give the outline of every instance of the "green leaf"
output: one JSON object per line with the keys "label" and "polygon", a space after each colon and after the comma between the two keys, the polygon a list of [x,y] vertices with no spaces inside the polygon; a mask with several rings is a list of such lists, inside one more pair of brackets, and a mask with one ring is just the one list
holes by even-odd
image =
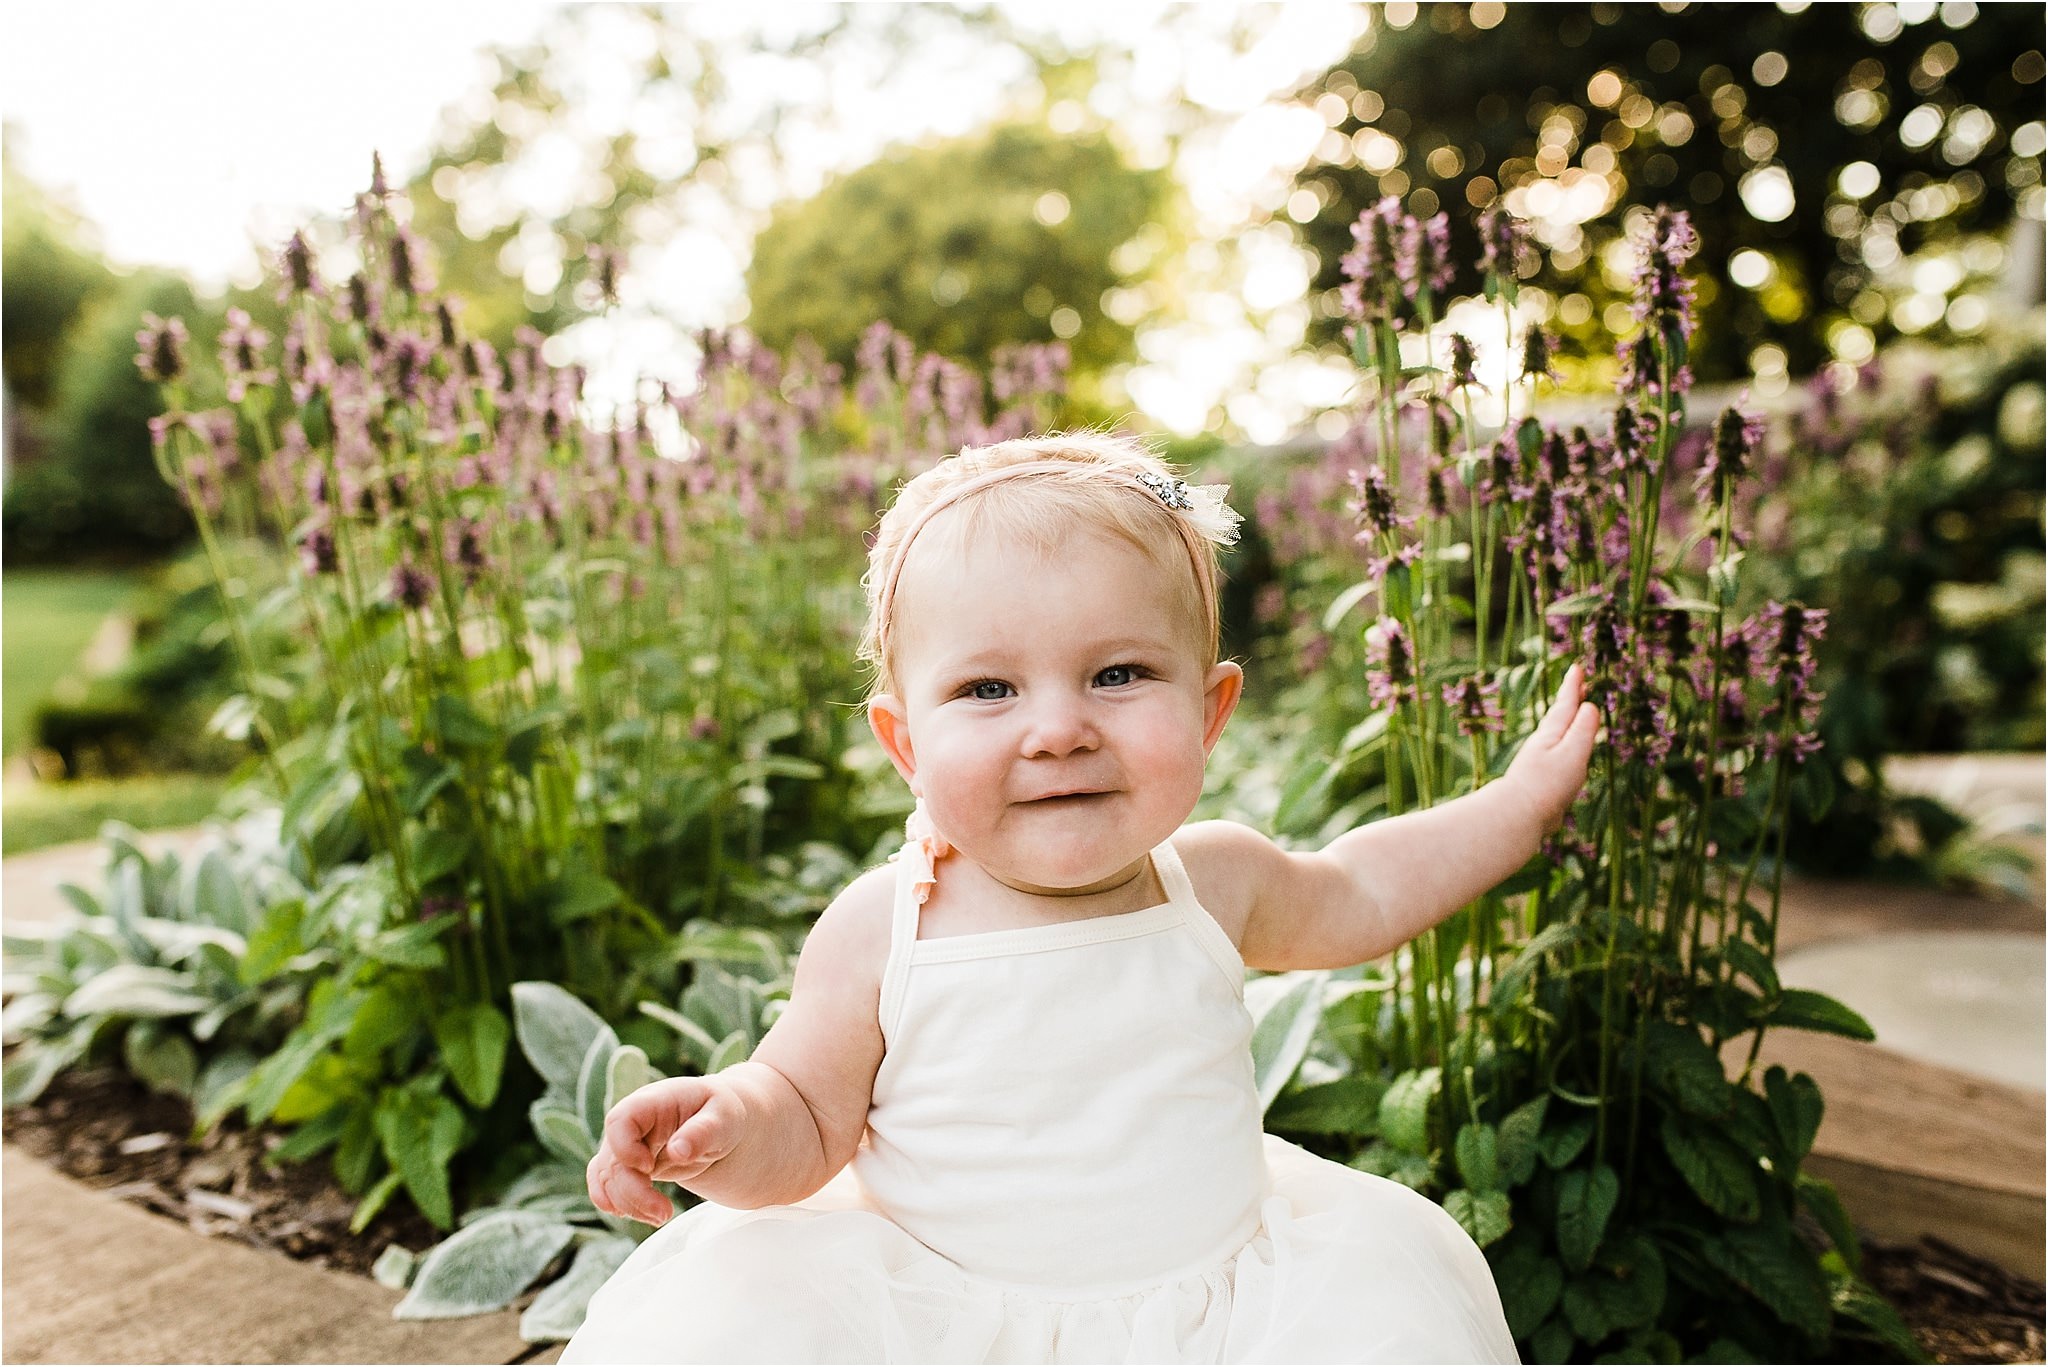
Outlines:
{"label": "green leaf", "polygon": [[1545,1163],[1553,1169],[1561,1169],[1570,1165],[1591,1139],[1597,1126],[1595,1116],[1584,1112],[1573,1112],[1554,1119],[1544,1130],[1537,1146]]}
{"label": "green leaf", "polygon": [[1819,992],[1800,989],[1786,989],[1765,1011],[1759,1022],[1782,1028],[1792,1028],[1838,1035],[1870,1042],[1876,1038],[1874,1031],[1863,1017],[1845,1005]]}
{"label": "green leaf", "polygon": [[497,1095],[502,1078],[503,1067],[512,1032],[504,1015],[489,1002],[477,1002],[452,1008],[432,1018],[432,1032],[449,1075],[464,1098],[480,1110],[489,1107]]}
{"label": "green leaf", "polygon": [[1349,1161],[1349,1167],[1398,1182],[1416,1191],[1425,1192],[1430,1188],[1434,1176],[1427,1157],[1398,1150],[1383,1139],[1375,1139]]}
{"label": "green leaf", "polygon": [[498,732],[466,700],[454,694],[443,693],[435,696],[429,706],[429,719],[434,732],[453,748],[465,750],[486,749],[498,739]]}
{"label": "green leaf", "polygon": [[1577,922],[1558,922],[1544,929],[1522,946],[1507,969],[1500,973],[1491,992],[1489,1006],[1496,1016],[1505,1017],[1518,1013],[1525,1008],[1519,1000],[1528,979],[1545,956],[1559,952],[1579,942],[1583,936],[1583,926]]}
{"label": "green leaf", "polygon": [[1590,1169],[1576,1168],[1561,1173],[1557,1179],[1555,1237],[1564,1264],[1570,1271],[1583,1271],[1590,1265],[1618,1200],[1619,1178],[1612,1168],[1602,1162]]}
{"label": "green leaf", "polygon": [[1353,585],[1337,596],[1325,611],[1322,620],[1322,630],[1326,633],[1332,633],[1346,615],[1375,589],[1376,585],[1370,579]]}
{"label": "green leaf", "polygon": [[1774,994],[1780,991],[1779,978],[1768,956],[1761,949],[1741,938],[1731,938],[1722,948],[1722,955],[1734,969],[1750,979],[1766,994]]}
{"label": "green leaf", "polygon": [[1835,1288],[1831,1296],[1832,1308],[1840,1319],[1863,1327],[1903,1362],[1933,1362],[1894,1307],[1879,1294],[1858,1279],[1851,1277]]}
{"label": "green leaf", "polygon": [[399,1319],[451,1318],[479,1314],[504,1307],[525,1290],[576,1237],[575,1226],[517,1211],[493,1214],[470,1224],[428,1252],[413,1280],[410,1292],[392,1312]]}
{"label": "green leaf", "polygon": [[1392,1081],[1380,1104],[1380,1131],[1386,1142],[1399,1150],[1425,1158],[1429,1156],[1429,1115],[1432,1103],[1441,1086],[1441,1073],[1438,1067],[1403,1072]]}
{"label": "green leaf", "polygon": [[665,1075],[651,1065],[644,1051],[633,1045],[623,1045],[614,1052],[609,1062],[605,1092],[604,1107],[606,1113],[620,1101],[640,1088],[665,1079]]}
{"label": "green leaf", "polygon": [[1556,1259],[1545,1254],[1536,1240],[1518,1237],[1495,1264],[1495,1277],[1511,1334],[1519,1340],[1526,1339],[1551,1313],[1557,1304],[1564,1284],[1564,1271]]}
{"label": "green leaf", "polygon": [[577,1102],[579,1113],[594,1145],[601,1142],[607,1106],[606,1100],[612,1059],[621,1046],[616,1034],[608,1028],[591,1042],[579,1071]]}
{"label": "green leaf", "polygon": [[1613,1333],[1652,1325],[1663,1310],[1667,1292],[1667,1273],[1662,1257],[1652,1239],[1628,1230],[1608,1237],[1594,1266],[1568,1284],[1563,1295],[1563,1311],[1578,1335],[1590,1344],[1599,1342]]}
{"label": "green leaf", "polygon": [[236,1048],[217,1054],[201,1069],[195,1081],[191,1098],[196,1130],[209,1132],[230,1111],[242,1102],[259,1059],[251,1050]]}
{"label": "green leaf", "polygon": [[349,1058],[374,1068],[378,1057],[412,1035],[425,1004],[422,993],[386,982],[370,989],[364,996],[343,1038],[342,1049]]}
{"label": "green leaf", "polygon": [[1842,1258],[1846,1268],[1853,1273],[1860,1272],[1861,1258],[1860,1244],[1853,1223],[1831,1183],[1803,1171],[1797,1176],[1796,1189],[1798,1199],[1818,1223]]}
{"label": "green leaf", "polygon": [[551,1091],[574,1099],[583,1061],[593,1040],[610,1029],[602,1019],[583,1002],[552,982],[516,982],[512,989],[515,1033],[524,1054]]}
{"label": "green leaf", "polygon": [[1694,1116],[1709,1118],[1725,1115],[1731,1103],[1731,1085],[1726,1081],[1718,1055],[1694,1027],[1657,1019],[1648,1024],[1645,1037],[1646,1062],[1651,1077],[1676,1099],[1681,1109]]}
{"label": "green leaf", "polygon": [[736,1029],[718,1043],[708,1059],[704,1070],[706,1075],[715,1074],[739,1062],[745,1061],[751,1055],[752,1043],[751,1038],[745,1030]]}
{"label": "green leaf", "polygon": [[533,1103],[529,1110],[529,1118],[536,1137],[547,1150],[564,1160],[579,1165],[587,1164],[597,1153],[597,1143],[588,1131],[579,1112],[570,1105],[545,1098]]}
{"label": "green leaf", "polygon": [[1475,1192],[1485,1193],[1497,1191],[1501,1184],[1501,1171],[1498,1157],[1499,1137],[1493,1126],[1469,1122],[1458,1131],[1454,1144],[1455,1161],[1460,1175],[1467,1186]]}
{"label": "green leaf", "polygon": [[1803,1160],[1811,1149],[1823,1119],[1824,1103],[1820,1089],[1811,1077],[1802,1073],[1789,1077],[1781,1066],[1771,1066],[1765,1076],[1765,1092],[1777,1131],[1789,1159],[1795,1164]]}
{"label": "green leaf", "polygon": [[566,1274],[546,1287],[523,1313],[519,1323],[519,1334],[527,1343],[565,1342],[581,1327],[590,1298],[618,1268],[637,1246],[633,1239],[614,1235],[595,1238],[582,1244]]}
{"label": "green leaf", "polygon": [[624,899],[623,889],[607,877],[580,865],[571,865],[553,885],[548,906],[549,919],[556,925],[565,926],[599,915],[619,905]]}
{"label": "green leaf", "polygon": [[1538,1142],[1550,1097],[1546,1092],[1518,1107],[1502,1120],[1498,1130],[1497,1159],[1500,1166],[1502,1185],[1511,1189],[1527,1183],[1533,1175],[1538,1155]]}
{"label": "green leaf", "polygon": [[243,985],[253,987],[260,985],[283,970],[290,960],[306,950],[301,933],[304,916],[304,901],[293,899],[266,906],[248,938],[245,953],[238,965],[237,976]]}
{"label": "green leaf", "polygon": [[408,855],[411,875],[416,885],[426,886],[459,869],[470,854],[471,842],[466,837],[444,829],[415,826],[410,831]]}
{"label": "green leaf", "polygon": [[195,919],[209,925],[225,928],[246,936],[253,929],[255,916],[230,863],[218,847],[207,848],[188,874],[188,903]]}
{"label": "green leaf", "polygon": [[1283,1093],[1266,1112],[1265,1121],[1267,1129],[1302,1134],[1367,1137],[1378,1134],[1378,1108],[1386,1090],[1385,1082],[1357,1074],[1294,1089]]}
{"label": "green leaf", "polygon": [[1540,1327],[1531,1335],[1530,1343],[1535,1362],[1562,1364],[1571,1360],[1573,1347],[1576,1341],[1570,1327],[1561,1319],[1554,1319]]}
{"label": "green leaf", "polygon": [[139,1021],[129,1027],[124,1036],[123,1055],[127,1069],[153,1091],[188,1098],[192,1095],[198,1068],[197,1054],[191,1042],[181,1035],[166,1031],[151,1021]]}
{"label": "green leaf", "polygon": [[85,1055],[93,1032],[90,1024],[84,1024],[54,1039],[25,1041],[15,1049],[0,1071],[0,1093],[7,1107],[29,1104],[38,1098],[56,1076]]}
{"label": "green leaf", "polygon": [[165,968],[120,962],[90,978],[67,997],[62,1012],[73,1019],[94,1016],[161,1018],[195,1014],[213,1005],[213,999],[198,988],[191,973]]}
{"label": "green leaf", "polygon": [[362,946],[363,952],[379,962],[415,969],[431,969],[441,967],[446,961],[446,952],[438,941],[459,919],[452,912],[382,931],[366,939]]}
{"label": "green leaf", "polygon": [[267,1160],[276,1163],[290,1163],[304,1161],[335,1145],[342,1138],[351,1114],[351,1108],[346,1104],[338,1104],[300,1126],[268,1153]]}
{"label": "green leaf", "polygon": [[1798,1330],[1816,1344],[1823,1341],[1828,1331],[1830,1308],[1828,1292],[1814,1258],[1788,1224],[1781,1219],[1771,1223],[1733,1227],[1699,1244],[1699,1252],[1707,1263],[1757,1299],[1785,1323]]}
{"label": "green leaf", "polygon": [[1497,1191],[1476,1192],[1461,1188],[1447,1193],[1442,1203],[1447,1213],[1451,1214],[1482,1249],[1508,1233],[1511,1226],[1509,1198],[1505,1192]]}
{"label": "green leaf", "polygon": [[423,812],[442,789],[459,777],[460,769],[449,759],[414,746],[402,754],[400,762],[406,778],[398,794],[400,806],[407,815],[416,816]]}
{"label": "green leaf", "polygon": [[398,1171],[394,1170],[386,1173],[357,1204],[350,1218],[349,1229],[351,1234],[360,1234],[388,1204],[390,1197],[400,1188],[402,1177]]}
{"label": "green leaf", "polygon": [[465,1124],[462,1110],[438,1091],[415,1084],[386,1090],[378,1100],[373,1118],[383,1153],[403,1179],[406,1189],[422,1213],[439,1228],[450,1228],[454,1221],[448,1181],[448,1164],[460,1146]]}
{"label": "green leaf", "polygon": [[1246,984],[1246,1004],[1254,1023],[1250,1044],[1261,1111],[1269,1109],[1305,1057],[1320,1019],[1323,989],[1329,974],[1319,971],[1282,974],[1253,980]]}
{"label": "green leaf", "polygon": [[1711,1128],[1689,1126],[1676,1115],[1666,1115],[1659,1130],[1664,1149],[1692,1191],[1715,1213],[1729,1220],[1745,1223],[1758,1219],[1761,1208],[1754,1160]]}

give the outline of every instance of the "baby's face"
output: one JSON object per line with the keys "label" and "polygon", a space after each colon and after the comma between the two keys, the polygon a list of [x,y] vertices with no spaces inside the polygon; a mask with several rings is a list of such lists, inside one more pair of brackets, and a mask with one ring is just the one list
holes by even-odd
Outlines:
{"label": "baby's face", "polygon": [[1114,535],[1085,530],[1049,559],[1001,541],[961,547],[942,537],[915,543],[898,583],[893,623],[897,694],[877,697],[869,710],[875,729],[941,835],[964,855],[1012,887],[1075,891],[1114,881],[1186,821],[1201,793],[1204,761],[1237,699],[1241,676],[1236,664],[1208,664],[1205,634],[1188,621],[1180,584],[1147,554]]}

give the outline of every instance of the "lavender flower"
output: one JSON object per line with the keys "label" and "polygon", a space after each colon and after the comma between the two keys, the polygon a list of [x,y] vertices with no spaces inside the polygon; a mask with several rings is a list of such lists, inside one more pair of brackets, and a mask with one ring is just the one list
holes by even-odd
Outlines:
{"label": "lavender flower", "polygon": [[1439,213],[1425,220],[1403,216],[1395,265],[1395,274],[1406,298],[1425,310],[1429,301],[1446,291],[1455,276],[1455,268],[1449,257],[1450,234],[1447,214]]}
{"label": "lavender flower", "polygon": [[391,599],[409,610],[417,610],[429,601],[434,587],[432,578],[408,555],[399,560],[392,570],[388,586]]}
{"label": "lavender flower", "polygon": [[1532,326],[1524,336],[1521,366],[1522,378],[1544,378],[1556,383],[1559,377],[1553,363],[1556,349],[1555,339],[1540,326]]}
{"label": "lavender flower", "polygon": [[157,383],[167,383],[177,380],[184,370],[184,347],[190,337],[180,318],[163,319],[152,313],[142,314],[143,327],[135,334],[139,350],[135,362],[144,379]]}
{"label": "lavender flower", "polygon": [[1490,301],[1505,292],[1511,299],[1522,268],[1533,255],[1526,224],[1502,207],[1494,206],[1480,215],[1477,225],[1482,247],[1480,268],[1486,279],[1486,296]]}
{"label": "lavender flower", "polygon": [[1444,687],[1442,696],[1446,704],[1452,708],[1459,733],[1468,737],[1503,731],[1505,723],[1499,700],[1500,688],[1498,682],[1487,682],[1476,674]]}
{"label": "lavender flower", "polygon": [[487,569],[487,560],[484,549],[482,528],[476,520],[466,517],[455,517],[446,528],[444,558],[449,565],[462,573],[464,587],[473,587]]}
{"label": "lavender flower", "polygon": [[617,305],[620,268],[621,261],[618,253],[599,244],[591,244],[586,253],[592,269],[592,278],[604,303],[608,305]]}
{"label": "lavender flower", "polygon": [[226,394],[231,403],[241,403],[250,385],[266,385],[275,381],[277,372],[264,366],[262,352],[270,339],[267,333],[254,325],[249,315],[241,308],[229,308],[226,315],[226,326],[220,338],[220,362],[226,381]]}
{"label": "lavender flower", "polygon": [[358,323],[370,326],[375,323],[377,316],[377,307],[369,282],[363,273],[358,272],[350,276],[346,286],[346,299],[349,316]]}
{"label": "lavender flower", "polygon": [[1711,490],[1716,502],[1725,502],[1731,495],[1735,486],[1750,469],[1766,431],[1766,423],[1762,416],[1744,413],[1732,405],[1720,414],[1712,428],[1712,439],[1695,484],[1697,490]]}
{"label": "lavender flower", "polygon": [[1399,295],[1401,284],[1396,263],[1398,227],[1402,216],[1398,199],[1388,196],[1363,211],[1351,228],[1355,248],[1340,259],[1340,270],[1346,282],[1339,290],[1346,314],[1358,322],[1367,323],[1393,316],[1393,302]]}
{"label": "lavender flower", "polygon": [[408,229],[400,227],[392,235],[388,251],[388,268],[391,285],[396,292],[408,298],[413,298],[428,291],[432,285],[423,247]]}
{"label": "lavender flower", "polygon": [[323,523],[309,528],[300,540],[301,562],[308,574],[317,575],[334,574],[338,569],[338,556],[335,540],[330,527]]}
{"label": "lavender flower", "polygon": [[1449,339],[1449,355],[1447,381],[1450,388],[1482,387],[1476,379],[1476,351],[1471,339],[1463,334],[1453,332]]}
{"label": "lavender flower", "polygon": [[1378,708],[1393,707],[1418,700],[1416,662],[1405,630],[1397,619],[1382,616],[1366,634],[1368,653],[1367,678],[1369,696],[1373,705]]}
{"label": "lavender flower", "polygon": [[319,293],[320,287],[313,262],[311,248],[301,231],[294,231],[281,251],[281,261],[286,290],[279,302],[286,302],[290,297]]}

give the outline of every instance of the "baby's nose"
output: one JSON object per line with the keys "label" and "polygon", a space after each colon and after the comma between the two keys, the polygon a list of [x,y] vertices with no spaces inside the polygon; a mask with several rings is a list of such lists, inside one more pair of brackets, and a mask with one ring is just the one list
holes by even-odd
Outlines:
{"label": "baby's nose", "polygon": [[1023,749],[1027,757],[1045,755],[1058,756],[1095,747],[1098,740],[1097,731],[1085,705],[1077,700],[1051,699],[1041,701],[1031,712],[1024,738]]}

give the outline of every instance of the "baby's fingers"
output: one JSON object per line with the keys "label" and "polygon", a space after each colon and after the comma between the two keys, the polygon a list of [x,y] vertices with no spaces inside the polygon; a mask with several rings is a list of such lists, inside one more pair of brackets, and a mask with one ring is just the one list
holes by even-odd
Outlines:
{"label": "baby's fingers", "polygon": [[588,1191],[594,1204],[601,1210],[614,1215],[660,1226],[674,1213],[672,1204],[656,1190],[644,1174],[620,1164],[609,1151],[601,1149],[588,1166],[586,1174]]}
{"label": "baby's fingers", "polygon": [[737,1100],[729,1092],[714,1090],[703,1106],[682,1125],[655,1155],[653,1175],[662,1180],[687,1181],[728,1155],[738,1145],[742,1118]]}
{"label": "baby's fingers", "polygon": [[1584,693],[1582,664],[1575,660],[1567,671],[1552,703],[1539,723],[1535,736],[1549,744],[1555,744],[1583,714],[1582,703]]}

